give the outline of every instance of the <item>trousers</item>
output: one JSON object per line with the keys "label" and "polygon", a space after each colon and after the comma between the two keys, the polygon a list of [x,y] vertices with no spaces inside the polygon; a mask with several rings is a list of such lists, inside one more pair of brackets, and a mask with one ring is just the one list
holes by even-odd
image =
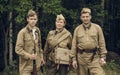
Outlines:
{"label": "trousers", "polygon": [[67,75],[68,71],[68,65],[59,64],[59,68],[58,69],[58,64],[56,64],[52,61],[49,60],[47,63],[48,63],[47,68],[47,70],[46,75]]}
{"label": "trousers", "polygon": [[[19,74],[21,75],[31,75],[31,72],[29,71],[24,71]],[[38,70],[37,75],[41,75],[40,70],[39,72]]]}
{"label": "trousers", "polygon": [[97,54],[95,55],[93,60],[91,62],[91,59],[90,59],[93,54],[93,53],[82,52],[84,53],[80,54],[82,53],[78,53],[78,59],[77,57],[78,61],[79,70],[78,70],[80,75],[105,75],[105,73],[103,69],[100,65],[99,63],[99,59],[100,59]]}

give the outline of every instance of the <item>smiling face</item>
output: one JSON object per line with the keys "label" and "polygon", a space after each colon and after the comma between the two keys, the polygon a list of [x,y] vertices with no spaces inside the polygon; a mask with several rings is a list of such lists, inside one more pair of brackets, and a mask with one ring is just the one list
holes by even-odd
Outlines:
{"label": "smiling face", "polygon": [[55,25],[56,25],[56,29],[61,30],[59,29],[63,29],[66,23],[66,21],[63,15],[61,14],[59,15],[57,15]]}
{"label": "smiling face", "polygon": [[90,23],[91,19],[91,9],[87,8],[83,8],[81,12],[81,14],[80,18],[83,23],[86,24]]}
{"label": "smiling face", "polygon": [[86,24],[90,23],[91,19],[91,15],[88,13],[82,13],[80,17],[83,23]]}
{"label": "smiling face", "polygon": [[56,29],[60,29],[64,28],[65,24],[64,20],[60,19],[62,20],[56,20],[55,25],[56,23]]}

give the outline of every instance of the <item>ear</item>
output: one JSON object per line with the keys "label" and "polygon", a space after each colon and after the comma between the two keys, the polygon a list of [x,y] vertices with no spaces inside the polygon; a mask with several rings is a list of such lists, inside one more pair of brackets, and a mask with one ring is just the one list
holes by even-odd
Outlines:
{"label": "ear", "polygon": [[30,18],[27,18],[27,23],[29,19]]}
{"label": "ear", "polygon": [[63,27],[65,27],[66,23],[65,25],[65,22]]}
{"label": "ear", "polygon": [[91,14],[90,16],[90,20],[92,18]]}
{"label": "ear", "polygon": [[83,20],[81,18],[83,17],[81,16],[80,15],[80,20]]}

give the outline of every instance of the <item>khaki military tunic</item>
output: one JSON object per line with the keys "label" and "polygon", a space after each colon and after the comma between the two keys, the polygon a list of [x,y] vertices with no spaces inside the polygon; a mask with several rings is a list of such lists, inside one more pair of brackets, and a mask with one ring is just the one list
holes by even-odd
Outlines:
{"label": "khaki military tunic", "polygon": [[[80,25],[75,29],[73,38],[72,45],[71,56],[73,61],[76,61],[76,53],[78,57],[77,58],[78,61],[80,66],[80,75],[89,75],[88,70],[89,70],[91,74],[96,75],[104,75],[104,73],[99,63],[99,57],[105,57],[107,52],[105,45],[105,42],[102,30],[100,26],[96,24],[92,23],[89,24],[91,25],[87,28],[84,28],[86,27],[82,24]],[[93,59],[91,62],[91,59],[93,55],[93,50],[97,50],[95,49],[99,48],[99,52],[97,52],[96,51]],[[98,54],[99,53],[99,56]]]}
{"label": "khaki military tunic", "polygon": [[48,69],[47,74],[48,75],[57,75],[58,72],[58,75],[67,75],[66,72],[67,74],[67,69],[68,65],[61,65],[59,66],[59,70],[57,70],[57,64],[55,64],[54,59],[55,61],[54,51],[55,47],[58,47],[68,49],[70,50],[71,49],[71,45],[72,39],[71,33],[64,28],[62,31],[58,32],[55,30],[50,31],[48,34],[46,41],[45,48],[44,47],[45,56],[47,63],[46,61]]}
{"label": "khaki military tunic", "polygon": [[[31,30],[28,24],[26,27],[21,30],[20,31],[18,34],[17,38],[15,51],[19,56],[19,67],[20,75],[22,75],[22,73],[27,72],[25,73],[30,72],[28,73],[32,72],[33,68],[33,60],[30,60],[28,56],[28,54],[33,54],[34,52],[33,48],[34,50],[34,42],[32,32],[32,28]],[[37,54],[36,58],[37,70],[39,70],[40,66],[41,62],[40,64],[41,60],[41,58],[43,58],[41,46],[41,36],[40,31],[38,27],[35,27],[36,31],[36,37],[35,41],[36,53]]]}

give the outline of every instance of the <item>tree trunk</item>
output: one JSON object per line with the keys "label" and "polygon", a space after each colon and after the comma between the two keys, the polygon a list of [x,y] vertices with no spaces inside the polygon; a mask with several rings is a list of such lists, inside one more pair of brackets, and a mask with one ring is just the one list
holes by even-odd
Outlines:
{"label": "tree trunk", "polygon": [[104,8],[104,2],[106,1],[102,0],[101,1],[101,5],[103,12],[102,11],[103,15],[103,20],[101,24],[102,28],[104,24],[104,22],[105,18],[104,20],[105,15]]}
{"label": "tree trunk", "polygon": [[4,60],[5,68],[9,67],[8,66],[8,61],[7,57],[8,53],[8,30],[6,30],[6,33],[4,30],[4,38],[5,36],[4,42],[5,40],[4,45],[5,49],[4,52]]}
{"label": "tree trunk", "polygon": [[104,8],[104,2],[106,1],[102,0],[101,1],[101,5],[103,10]]}
{"label": "tree trunk", "polygon": [[12,10],[9,14],[9,24],[10,22],[9,26],[10,24],[9,31],[9,65],[12,61],[13,63],[13,43],[12,36],[13,38],[12,34],[13,35],[12,31],[13,33],[12,26]]}

